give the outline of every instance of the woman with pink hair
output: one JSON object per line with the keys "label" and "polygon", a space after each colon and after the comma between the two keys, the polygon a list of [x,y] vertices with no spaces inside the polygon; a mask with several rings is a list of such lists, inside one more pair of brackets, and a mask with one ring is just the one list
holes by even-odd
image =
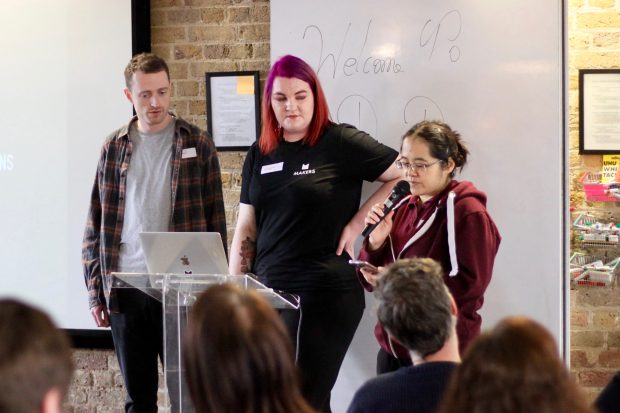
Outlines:
{"label": "woman with pink hair", "polygon": [[[287,54],[272,65],[265,85],[262,104],[262,127],[260,139],[250,149],[245,160],[238,218],[230,255],[230,274],[253,272],[269,287],[298,295],[301,303],[300,317],[282,316],[297,346],[297,361],[301,369],[303,394],[316,409],[329,412],[330,392],[335,382],[342,362],[363,313],[364,295],[353,267],[347,263],[353,256],[353,243],[363,228],[365,215],[371,205],[384,200],[400,175],[394,164],[397,152],[350,125],[333,123],[330,119],[327,103],[316,73],[305,61]],[[363,180],[384,182],[374,195],[359,208]]]}

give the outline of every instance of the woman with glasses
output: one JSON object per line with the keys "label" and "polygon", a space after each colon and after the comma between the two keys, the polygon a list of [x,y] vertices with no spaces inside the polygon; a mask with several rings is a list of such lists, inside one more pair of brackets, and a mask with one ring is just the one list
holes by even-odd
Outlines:
{"label": "woman with glasses", "polygon": [[[254,272],[268,287],[299,295],[301,308],[300,317],[295,319],[289,311],[283,318],[297,347],[297,361],[301,371],[303,393],[312,406],[321,411],[330,412],[330,392],[336,381],[340,367],[362,316],[364,307],[364,293],[358,281],[356,271],[348,262],[352,257],[354,241],[363,229],[365,216],[371,205],[384,200],[400,175],[393,161],[399,156],[396,151],[378,142],[367,134],[349,125],[335,123],[330,120],[327,102],[316,74],[307,63],[297,57],[286,55],[274,63],[265,82],[262,105],[262,126],[260,139],[249,149],[243,168],[239,213],[230,253],[230,274]],[[363,180],[385,182],[378,191],[359,209]]]}
{"label": "woman with glasses", "polygon": [[[436,121],[424,121],[415,125],[403,135],[400,154],[395,163],[410,186],[411,195],[385,216],[381,204],[373,205],[365,220],[366,224],[378,224],[365,240],[359,258],[380,267],[378,273],[364,268],[360,269],[362,282],[367,290],[371,290],[380,276],[382,267],[402,258],[425,257],[432,258],[440,262],[445,273],[444,280],[455,299],[458,309],[457,332],[462,353],[470,341],[480,333],[481,318],[477,311],[482,307],[484,293],[490,281],[494,262],[501,238],[496,226],[486,210],[486,195],[480,191],[470,182],[453,180],[457,170],[461,170],[467,161],[468,151],[459,134],[444,123]],[[385,373],[413,363],[406,349],[393,341],[381,326],[376,325],[375,334],[381,346],[377,359],[377,374]]]}

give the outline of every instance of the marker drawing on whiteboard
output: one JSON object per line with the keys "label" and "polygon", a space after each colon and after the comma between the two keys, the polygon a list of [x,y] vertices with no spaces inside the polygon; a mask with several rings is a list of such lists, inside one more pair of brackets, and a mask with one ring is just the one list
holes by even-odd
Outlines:
{"label": "marker drawing on whiteboard", "polygon": [[338,106],[336,113],[336,121],[340,123],[349,123],[361,130],[363,130],[372,136],[378,136],[378,119],[375,108],[370,100],[363,96],[358,94],[353,94],[345,97]]}
{"label": "marker drawing on whiteboard", "polygon": [[[372,19],[369,19],[361,44],[354,39],[348,38],[352,27],[352,23],[348,23],[337,54],[333,52],[324,54],[324,40],[322,32],[319,26],[314,24],[306,26],[303,32],[302,39],[306,40],[306,36],[314,32],[318,36],[319,44],[319,50],[318,63],[315,67],[318,75],[322,69],[328,70],[326,63],[331,62],[331,70],[329,73],[333,79],[340,74],[348,77],[358,74],[376,74],[374,75],[391,73],[398,74],[406,71],[394,56],[396,50],[382,50],[379,57],[371,53],[367,53],[365,49],[368,42],[371,31]],[[352,49],[356,48],[359,47],[359,51],[356,54]],[[343,55],[346,46],[346,53]]]}
{"label": "marker drawing on whiteboard", "polygon": [[[432,40],[432,44],[430,46],[429,61],[432,58],[440,33],[446,33],[446,39],[450,42],[454,42],[460,35],[462,28],[462,17],[459,11],[455,9],[450,11],[443,15],[443,16],[436,25],[433,25],[433,20],[429,19],[426,21],[420,33],[420,39],[419,43],[422,48],[426,47]],[[452,45],[448,50],[448,54],[451,61],[455,62],[459,60],[461,56],[460,48],[456,45]],[[447,29],[442,31],[442,24]],[[455,33],[451,35],[445,32]]]}
{"label": "marker drawing on whiteboard", "polygon": [[438,104],[428,97],[424,96],[415,96],[408,100],[403,109],[403,115],[404,123],[408,124],[408,118],[415,119],[414,122],[417,122],[421,120],[437,120],[444,121],[443,113]]}

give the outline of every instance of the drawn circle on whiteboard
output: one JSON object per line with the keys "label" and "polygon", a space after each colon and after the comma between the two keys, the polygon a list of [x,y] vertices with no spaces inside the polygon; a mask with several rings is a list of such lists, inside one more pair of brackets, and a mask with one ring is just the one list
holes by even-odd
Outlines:
{"label": "drawn circle on whiteboard", "polygon": [[423,120],[435,120],[444,121],[444,117],[440,107],[431,98],[424,96],[414,96],[405,104],[403,113],[404,117],[404,124],[421,122]]}
{"label": "drawn circle on whiteboard", "polygon": [[455,62],[459,60],[461,56],[461,52],[459,47],[457,46],[452,46],[449,51],[450,59],[453,62]]}
{"label": "drawn circle on whiteboard", "polygon": [[378,119],[374,108],[371,101],[359,94],[354,94],[345,97],[338,106],[336,117],[336,121],[339,123],[348,123],[365,132],[372,136],[378,136]]}

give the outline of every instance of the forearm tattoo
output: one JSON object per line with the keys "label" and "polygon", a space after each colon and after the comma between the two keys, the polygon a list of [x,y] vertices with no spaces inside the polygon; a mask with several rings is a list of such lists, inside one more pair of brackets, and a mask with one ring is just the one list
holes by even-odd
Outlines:
{"label": "forearm tattoo", "polygon": [[252,271],[254,262],[256,255],[256,241],[251,239],[249,236],[241,242],[241,249],[240,253],[241,259],[241,271],[244,273],[249,273]]}

